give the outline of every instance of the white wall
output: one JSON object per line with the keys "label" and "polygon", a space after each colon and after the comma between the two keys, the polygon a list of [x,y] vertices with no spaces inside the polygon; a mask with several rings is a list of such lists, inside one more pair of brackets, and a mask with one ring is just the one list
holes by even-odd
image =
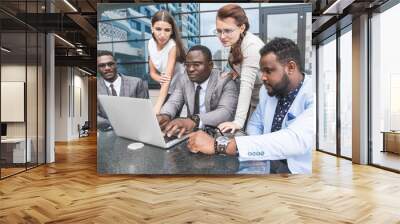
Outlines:
{"label": "white wall", "polygon": [[[41,107],[43,105],[37,105],[36,88],[37,81],[32,79],[29,75],[36,74],[36,67],[32,66],[28,66],[17,64],[3,64],[1,67],[1,81],[19,82],[23,82],[27,83],[25,79],[26,77],[26,72],[28,72],[28,83],[31,88],[27,88],[27,108],[27,119],[28,123],[24,122],[7,122],[8,126],[7,131],[7,137],[25,137],[25,126],[28,125],[28,138],[31,132],[36,134],[36,123],[37,119],[36,108],[37,106]],[[1,110],[10,110],[10,108],[1,108]],[[24,110],[24,108],[21,109]]]}
{"label": "white wall", "polygon": [[55,141],[67,141],[79,138],[78,137],[78,124],[83,125],[84,122],[88,120],[88,78],[76,68],[68,67],[56,67],[55,100],[55,125],[56,123]]}
{"label": "white wall", "polygon": [[67,67],[56,67],[55,70],[55,141],[63,141],[67,140],[67,124],[68,110],[68,83],[69,85],[68,76],[68,71]]}

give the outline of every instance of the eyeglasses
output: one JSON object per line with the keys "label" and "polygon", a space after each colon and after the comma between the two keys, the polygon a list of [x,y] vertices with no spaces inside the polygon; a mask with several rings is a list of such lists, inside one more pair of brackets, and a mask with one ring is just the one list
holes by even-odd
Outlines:
{"label": "eyeglasses", "polygon": [[115,62],[109,62],[107,63],[101,63],[97,65],[99,68],[105,68],[106,66],[111,67],[115,65]]}
{"label": "eyeglasses", "polygon": [[213,31],[215,35],[220,36],[223,34],[227,35],[228,36],[232,35],[233,32],[237,30],[238,29],[221,29],[223,30],[219,29],[216,29]]}

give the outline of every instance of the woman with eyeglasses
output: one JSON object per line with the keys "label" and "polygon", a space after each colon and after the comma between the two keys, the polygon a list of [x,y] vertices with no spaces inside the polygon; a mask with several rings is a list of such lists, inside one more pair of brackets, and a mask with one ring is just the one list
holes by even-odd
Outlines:
{"label": "woman with eyeglasses", "polygon": [[218,127],[224,132],[228,132],[229,130],[233,133],[236,130],[244,128],[247,117],[249,117],[254,110],[258,102],[258,95],[262,82],[259,76],[259,64],[260,56],[259,51],[264,45],[263,41],[260,38],[249,32],[249,23],[248,18],[243,8],[235,4],[227,4],[218,10],[216,18],[216,28],[215,32],[224,47],[230,47],[230,51],[228,59],[229,71],[228,73],[237,84],[239,91],[238,105],[236,111],[234,121],[221,123]]}
{"label": "woman with eyeglasses", "polygon": [[161,10],[154,14],[151,21],[152,38],[150,39],[148,44],[149,60],[149,65],[150,75],[152,79],[160,83],[161,87],[159,96],[154,107],[156,114],[158,114],[162,106],[174,89],[180,76],[184,73],[183,60],[184,62],[185,52],[182,41],[180,37],[178,29],[172,16],[165,10]]}

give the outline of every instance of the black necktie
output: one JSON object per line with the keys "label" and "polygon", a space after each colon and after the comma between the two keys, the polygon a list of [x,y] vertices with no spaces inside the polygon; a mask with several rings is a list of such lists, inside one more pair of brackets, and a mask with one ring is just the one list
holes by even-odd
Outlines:
{"label": "black necktie", "polygon": [[199,114],[200,110],[200,98],[199,100],[200,96],[199,96],[200,94],[201,86],[199,85],[197,85],[195,93],[194,108],[193,116],[195,114]]}
{"label": "black necktie", "polygon": [[112,96],[117,96],[116,90],[114,88],[113,84],[110,84],[110,85]]}

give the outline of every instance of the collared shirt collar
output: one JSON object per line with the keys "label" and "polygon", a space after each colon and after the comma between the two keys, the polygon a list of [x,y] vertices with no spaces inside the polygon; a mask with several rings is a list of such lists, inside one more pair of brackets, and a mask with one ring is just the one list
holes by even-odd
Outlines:
{"label": "collared shirt collar", "polygon": [[118,73],[117,76],[118,76],[116,80],[113,81],[115,82],[110,82],[104,79],[105,85],[108,87],[106,88],[110,88],[110,84],[114,84],[112,85],[117,86],[121,84],[121,77]]}
{"label": "collared shirt collar", "polygon": [[206,79],[208,80],[206,80],[200,84],[196,83],[195,81],[194,84],[195,89],[196,89],[198,85],[200,85],[202,90],[204,90],[204,92],[207,88],[209,80],[211,75]]}
{"label": "collared shirt collar", "polygon": [[118,73],[117,76],[118,76],[116,80],[113,81],[115,82],[110,82],[104,79],[104,82],[107,88],[109,96],[110,95],[111,91],[110,85],[113,84],[115,91],[116,89],[117,96],[120,96],[121,87],[122,83],[122,79],[120,75]]}

